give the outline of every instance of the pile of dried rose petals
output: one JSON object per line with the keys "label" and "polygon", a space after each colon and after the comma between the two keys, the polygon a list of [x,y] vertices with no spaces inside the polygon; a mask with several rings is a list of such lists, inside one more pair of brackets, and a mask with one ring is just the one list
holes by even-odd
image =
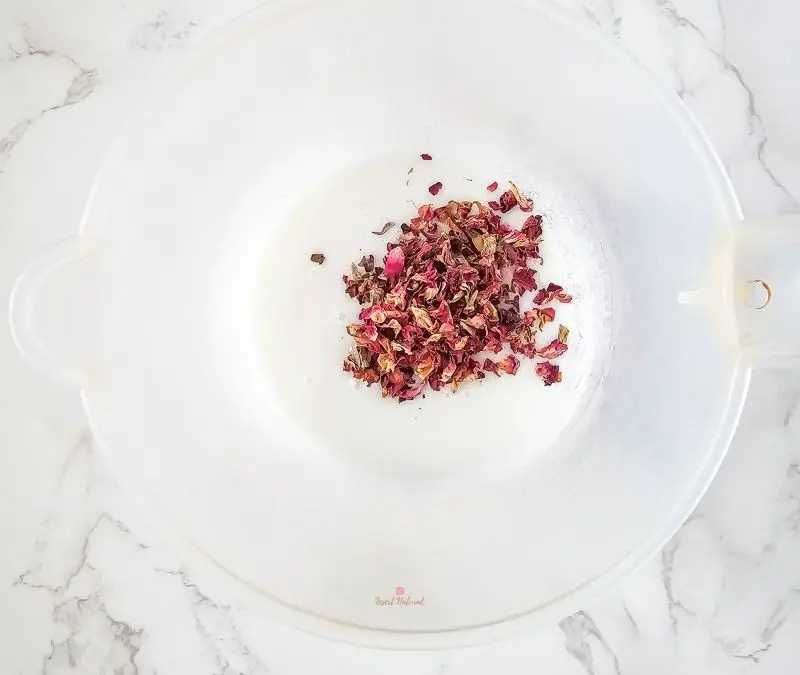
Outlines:
{"label": "pile of dried rose petals", "polygon": [[[369,385],[380,382],[384,396],[395,397],[401,401],[414,399],[428,388],[439,390],[448,384],[454,392],[463,382],[482,379],[486,373],[515,375],[521,365],[518,356],[541,359],[534,371],[549,386],[563,379],[559,366],[551,361],[567,351],[568,328],[560,326],[557,338],[538,346],[535,337],[556,318],[555,303],[569,303],[573,299],[556,283],[538,289],[534,264],[541,264],[542,216],[530,215],[519,230],[502,222],[500,215],[518,206],[524,212],[532,212],[534,204],[513,185],[495,202],[451,201],[437,209],[428,203],[418,208],[418,215],[402,227],[397,243],[389,243],[383,267],[375,265],[374,256],[365,256],[343,279],[348,294],[363,305],[357,321],[346,328],[354,342],[343,369]],[[520,310],[520,299],[524,293],[531,293],[534,307],[528,311]]]}

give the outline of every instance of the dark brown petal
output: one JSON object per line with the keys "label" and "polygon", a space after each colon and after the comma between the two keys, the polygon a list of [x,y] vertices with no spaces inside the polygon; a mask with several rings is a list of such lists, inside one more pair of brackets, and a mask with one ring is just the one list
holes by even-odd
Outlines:
{"label": "dark brown petal", "polygon": [[386,234],[389,230],[396,226],[396,222],[390,221],[385,223],[383,227],[380,230],[371,232],[374,234],[379,235]]}

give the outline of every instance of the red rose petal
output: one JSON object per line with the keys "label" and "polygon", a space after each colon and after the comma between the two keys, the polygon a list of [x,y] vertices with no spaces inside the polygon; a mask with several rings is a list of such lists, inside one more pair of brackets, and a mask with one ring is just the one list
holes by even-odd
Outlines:
{"label": "red rose petal", "polygon": [[562,380],[562,373],[561,373],[558,365],[545,361],[536,365],[535,370],[536,374],[544,381],[545,386],[549,386]]}
{"label": "red rose petal", "polygon": [[496,363],[497,368],[502,371],[506,373],[511,375],[515,375],[519,369],[520,363],[519,359],[512,355],[509,356]]}
{"label": "red rose petal", "polygon": [[387,256],[385,262],[385,275],[390,278],[398,276],[402,271],[404,267],[405,259],[404,253],[402,247],[393,247]]}
{"label": "red rose petal", "polygon": [[519,293],[535,290],[536,286],[533,270],[526,267],[519,267],[514,273],[512,284],[512,288]]}
{"label": "red rose petal", "polygon": [[516,206],[518,202],[514,193],[510,190],[505,192],[501,195],[499,199],[500,211],[504,213],[508,212]]}
{"label": "red rose petal", "polygon": [[531,212],[533,208],[533,202],[517,188],[515,184],[510,182],[510,190],[513,194],[516,202],[519,206],[520,210],[524,212]]}
{"label": "red rose petal", "polygon": [[[377,383],[383,395],[401,401],[414,400],[428,389],[435,391],[448,387],[455,391],[467,382],[479,380],[491,372],[498,376],[518,374],[521,357],[547,359],[534,365],[536,374],[549,386],[563,379],[559,366],[550,362],[567,351],[568,328],[558,325],[558,339],[542,340],[556,318],[557,303],[571,302],[571,297],[560,285],[551,283],[537,291],[537,274],[541,265],[542,217],[530,215],[519,230],[502,221],[502,214],[517,206],[527,208],[529,200],[513,187],[488,204],[470,201],[450,201],[440,206],[421,204],[415,216],[394,230],[396,239],[388,244],[382,267],[376,265],[374,256],[364,256],[343,279],[346,293],[363,305],[356,321],[347,325],[351,348],[342,370],[370,386]],[[533,309],[521,310],[520,299],[527,292],[535,292]],[[440,181],[428,188],[434,196],[443,188]],[[486,355],[505,355],[496,361]],[[495,182],[487,190],[498,189]]]}
{"label": "red rose petal", "polygon": [[566,352],[568,348],[568,345],[558,340],[552,340],[549,344],[542,348],[537,350],[537,354],[541,357],[547,359],[551,359],[556,358]]}

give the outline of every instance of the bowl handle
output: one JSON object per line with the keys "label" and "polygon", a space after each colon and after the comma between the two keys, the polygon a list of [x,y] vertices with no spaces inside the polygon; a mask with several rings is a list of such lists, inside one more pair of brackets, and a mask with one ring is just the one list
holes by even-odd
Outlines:
{"label": "bowl handle", "polygon": [[94,250],[94,240],[88,237],[77,235],[55,242],[40,252],[18,277],[11,293],[9,305],[9,318],[12,337],[20,353],[38,370],[47,375],[71,386],[82,387],[86,379],[86,374],[83,368],[69,362],[56,354],[38,334],[36,330],[36,306],[39,293],[57,271],[73,261],[83,258]]}
{"label": "bowl handle", "polygon": [[785,216],[772,221],[749,223],[737,237],[733,252],[733,300],[740,345],[746,358],[754,365],[800,367],[800,216]]}

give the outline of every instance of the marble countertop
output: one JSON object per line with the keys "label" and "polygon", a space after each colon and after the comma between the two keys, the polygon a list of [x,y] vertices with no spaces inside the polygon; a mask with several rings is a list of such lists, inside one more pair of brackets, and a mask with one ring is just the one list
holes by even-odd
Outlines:
{"label": "marble countertop", "polygon": [[[800,373],[757,371],[738,432],[721,471],[698,509],[663,551],[618,589],[571,617],[503,642],[460,651],[393,653],[361,649],[300,634],[204,588],[187,565],[155,539],[94,448],[77,395],[29,371],[16,354],[6,325],[1,328],[0,342],[0,672],[11,674],[219,675],[310,674],[484,675],[488,673],[568,675],[785,674],[798,671],[800,646]],[[89,185],[124,112],[136,101],[145,78],[172,63],[185,45],[254,4],[254,0],[74,0],[6,0],[0,7],[0,296],[6,298],[20,266],[45,244],[75,231]],[[800,211],[800,52],[796,39],[800,4],[785,0],[569,0],[579,20],[593,22],[639,58],[665,86],[679,94],[701,122],[728,168],[748,217]]]}

